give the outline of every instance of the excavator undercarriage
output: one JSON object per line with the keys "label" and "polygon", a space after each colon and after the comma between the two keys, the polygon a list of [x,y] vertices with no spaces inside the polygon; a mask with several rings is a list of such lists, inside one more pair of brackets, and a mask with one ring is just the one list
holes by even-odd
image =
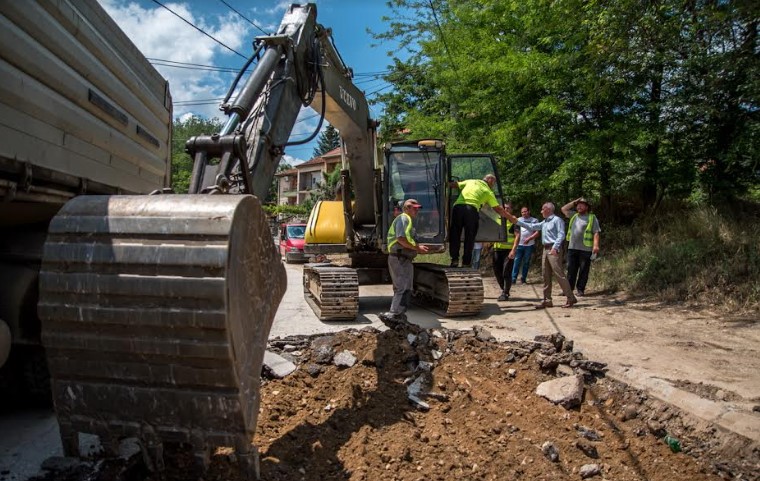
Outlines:
{"label": "excavator undercarriage", "polygon": [[[484,297],[482,278],[476,270],[471,269],[451,268],[436,264],[426,263],[415,263],[413,302],[447,317],[458,317],[478,314],[482,306]],[[327,321],[352,320],[356,318],[359,310],[358,301],[360,284],[356,269],[325,264],[306,264],[304,268],[304,291],[305,299],[320,320]]]}

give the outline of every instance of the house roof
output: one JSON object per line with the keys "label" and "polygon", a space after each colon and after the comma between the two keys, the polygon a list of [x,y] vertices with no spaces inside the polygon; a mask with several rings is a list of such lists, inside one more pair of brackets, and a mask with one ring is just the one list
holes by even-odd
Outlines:
{"label": "house roof", "polygon": [[290,168],[292,169],[285,170],[275,173],[275,177],[281,177],[289,175],[295,174],[299,171],[295,168]]}
{"label": "house roof", "polygon": [[335,148],[327,152],[322,155],[323,158],[330,157],[339,156],[341,152],[340,146]]}
{"label": "house roof", "polygon": [[332,163],[336,162],[340,160],[341,152],[341,147],[337,147],[319,156],[315,157],[307,161],[302,163],[295,166],[296,169],[309,166],[317,165],[325,163]]}

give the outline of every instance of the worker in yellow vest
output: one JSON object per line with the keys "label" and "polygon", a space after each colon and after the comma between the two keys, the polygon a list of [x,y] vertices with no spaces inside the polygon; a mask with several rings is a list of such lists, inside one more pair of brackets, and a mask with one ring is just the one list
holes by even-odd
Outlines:
{"label": "worker in yellow vest", "polygon": [[403,211],[392,222],[387,235],[388,265],[393,285],[394,294],[389,311],[378,316],[382,321],[391,327],[407,322],[406,311],[409,305],[413,289],[413,259],[419,253],[426,254],[429,250],[428,246],[416,243],[416,231],[413,225],[413,221],[422,207],[416,199],[407,199],[403,205]]}
{"label": "worker in yellow vest", "polygon": [[448,183],[450,188],[459,190],[459,194],[452,208],[449,235],[449,246],[451,261],[451,267],[458,267],[462,234],[464,231],[464,243],[462,257],[462,267],[472,268],[472,256],[479,225],[479,212],[483,205],[488,205],[500,215],[504,216],[505,212],[497,200],[493,190],[497,180],[494,174],[488,174],[481,179],[472,179],[461,181],[452,181]]}
{"label": "worker in yellow vest", "polygon": [[568,281],[572,289],[577,291],[577,296],[584,296],[589,275],[591,262],[598,255],[600,247],[600,234],[601,230],[597,216],[590,212],[591,207],[588,201],[582,197],[570,202],[561,208],[564,215],[570,219],[565,240],[569,241],[568,252]]}
{"label": "worker in yellow vest", "polygon": [[[504,219],[507,224],[507,240],[503,242],[494,242],[493,247],[493,271],[502,293],[496,301],[509,301],[509,292],[512,288],[512,272],[515,262],[515,254],[520,243],[520,229],[508,219]],[[503,207],[508,214],[512,215],[512,202],[507,202]]]}
{"label": "worker in yellow vest", "polygon": [[[519,244],[520,232],[519,228],[508,219],[503,219],[506,223],[507,239],[503,242],[495,242],[493,245],[493,268],[496,279],[500,287],[501,291],[497,301],[505,301],[509,300],[512,281],[512,273],[516,251]],[[503,205],[504,210],[511,215],[512,212],[512,204],[508,202]],[[499,221],[502,222],[500,217]]]}

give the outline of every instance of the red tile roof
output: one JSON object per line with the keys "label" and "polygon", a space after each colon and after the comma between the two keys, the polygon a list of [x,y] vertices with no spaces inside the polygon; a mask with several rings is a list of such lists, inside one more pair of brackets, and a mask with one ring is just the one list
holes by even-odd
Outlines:
{"label": "red tile roof", "polygon": [[316,165],[329,162],[334,163],[340,160],[341,151],[340,147],[337,147],[325,153],[321,156],[315,157],[307,161],[297,165],[296,168],[307,166]]}

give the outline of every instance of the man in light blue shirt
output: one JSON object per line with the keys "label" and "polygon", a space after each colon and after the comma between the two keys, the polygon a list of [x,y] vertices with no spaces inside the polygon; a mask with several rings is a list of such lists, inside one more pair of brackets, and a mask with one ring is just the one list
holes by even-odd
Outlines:
{"label": "man in light blue shirt", "polygon": [[567,300],[563,308],[571,308],[577,301],[566,277],[562,265],[562,245],[566,234],[564,221],[554,214],[555,208],[554,203],[546,202],[540,210],[544,220],[539,222],[525,222],[510,214],[505,217],[521,227],[534,231],[541,231],[543,247],[542,265],[543,281],[543,301],[534,307],[538,309],[553,307],[552,298],[552,277],[556,278]]}

